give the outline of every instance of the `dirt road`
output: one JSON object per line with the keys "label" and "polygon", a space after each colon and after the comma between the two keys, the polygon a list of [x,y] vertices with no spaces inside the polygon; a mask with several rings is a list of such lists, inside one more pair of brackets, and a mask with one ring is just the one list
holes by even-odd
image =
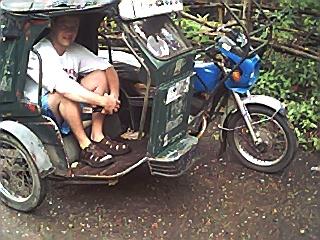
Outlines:
{"label": "dirt road", "polygon": [[0,240],[33,239],[77,239],[81,240],[94,239],[171,239],[260,239],[269,240],[320,239],[320,172],[311,173],[310,168],[320,163],[320,153],[313,153],[299,152],[294,162],[282,173],[274,175],[268,175],[247,169],[240,165],[235,159],[217,159],[212,152],[216,152],[215,145],[209,143],[209,135],[200,144],[200,159],[190,172],[179,178],[171,179],[151,177],[146,166],[138,169],[121,179],[119,183],[112,187],[97,185],[68,186],[50,182],[49,193],[43,204],[33,214],[21,214],[7,208],[0,203]]}

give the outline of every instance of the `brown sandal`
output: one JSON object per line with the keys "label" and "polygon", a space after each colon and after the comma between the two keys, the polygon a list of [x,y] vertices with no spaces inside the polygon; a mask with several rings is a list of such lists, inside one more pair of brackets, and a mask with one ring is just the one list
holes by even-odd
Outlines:
{"label": "brown sandal", "polygon": [[111,164],[115,161],[110,154],[107,153],[96,144],[95,143],[91,143],[90,145],[81,151],[80,156],[80,161],[94,168],[100,168],[105,167]]}
{"label": "brown sandal", "polygon": [[110,155],[116,156],[123,155],[129,153],[131,150],[128,144],[120,142],[113,140],[107,136],[106,136],[99,142],[95,142],[95,144],[96,144],[107,153],[112,154]]}

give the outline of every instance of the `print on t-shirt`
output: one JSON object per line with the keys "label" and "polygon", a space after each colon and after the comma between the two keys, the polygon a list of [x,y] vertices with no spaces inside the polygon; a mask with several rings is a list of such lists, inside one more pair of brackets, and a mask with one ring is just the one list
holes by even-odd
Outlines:
{"label": "print on t-shirt", "polygon": [[70,79],[77,80],[78,75],[76,71],[73,69],[69,69],[63,68],[63,69],[68,75]]}

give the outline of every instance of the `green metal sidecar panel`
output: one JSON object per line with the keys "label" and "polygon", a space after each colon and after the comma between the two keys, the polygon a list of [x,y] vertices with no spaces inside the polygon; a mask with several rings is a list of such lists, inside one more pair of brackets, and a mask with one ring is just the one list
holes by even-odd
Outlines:
{"label": "green metal sidecar panel", "polygon": [[[26,76],[26,72],[29,53],[35,40],[43,30],[43,29],[48,26],[48,21],[43,21],[42,24],[32,24],[32,22],[24,17],[13,16],[6,12],[0,11],[0,69],[0,112],[4,112],[6,107],[4,103],[11,103],[16,102],[18,98],[23,98],[23,92]],[[11,112],[15,110],[11,108]]]}
{"label": "green metal sidecar panel", "polygon": [[196,151],[196,147],[198,143],[198,138],[188,135],[187,136],[172,144],[154,158],[148,158],[148,162],[152,175],[158,175],[168,177],[175,177],[179,176],[189,169],[197,159],[194,156]]}
{"label": "green metal sidecar panel", "polygon": [[[195,53],[192,47],[184,37],[169,16],[159,16],[148,19],[138,20],[123,24],[123,27],[126,31],[129,42],[140,51],[145,64],[150,72],[150,76],[149,83],[156,89],[152,100],[151,121],[149,134],[150,138],[148,144],[148,153],[154,157],[163,152],[172,145],[187,137],[188,131],[188,122],[191,106],[192,92],[193,94],[191,77],[193,74],[193,60]],[[149,46],[151,46],[150,40],[155,34],[161,39],[166,39],[167,51],[165,54],[151,50],[157,49]],[[160,26],[153,26],[158,22]]]}
{"label": "green metal sidecar panel", "polygon": [[[25,40],[20,37],[22,34],[19,20],[11,18],[13,17],[3,15],[3,12],[0,11],[0,67],[0,103],[9,102],[15,101],[16,95],[14,90],[17,81],[16,80],[19,76],[19,65],[16,60],[20,58],[19,53],[25,45],[21,42]],[[10,39],[10,35],[12,36]]]}

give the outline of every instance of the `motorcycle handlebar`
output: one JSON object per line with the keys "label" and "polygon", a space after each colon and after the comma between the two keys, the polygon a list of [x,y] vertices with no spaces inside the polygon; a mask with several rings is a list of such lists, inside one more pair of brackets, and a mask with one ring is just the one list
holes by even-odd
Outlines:
{"label": "motorcycle handlebar", "polygon": [[[243,46],[243,50],[244,54],[242,55],[243,59],[241,63],[249,56],[251,56],[255,54],[262,49],[267,45],[268,45],[272,38],[272,26],[277,19],[277,18],[268,17],[265,13],[261,7],[256,1],[257,0],[252,0],[252,2],[259,10],[259,11],[265,20],[266,21],[264,25],[258,29],[253,31],[249,33],[248,30],[244,24],[240,19],[233,11],[224,0],[220,0],[220,2],[225,8],[231,16],[232,16],[236,23],[231,23],[225,24],[221,26],[216,30],[222,32],[227,32],[226,29],[230,28],[236,25],[240,26],[247,40],[247,43]],[[261,40],[259,46],[253,49],[252,42],[253,41],[252,37],[257,34],[267,30],[267,35],[266,40]],[[203,48],[196,50],[197,54],[204,53],[205,53],[210,56],[209,52],[210,52],[211,49],[215,47],[215,45],[211,45],[211,46],[204,48]]]}
{"label": "motorcycle handlebar", "polygon": [[250,50],[251,43],[250,45],[250,37],[247,29],[242,22],[238,17],[232,10],[225,2],[226,1],[220,0],[221,4],[226,8],[230,15],[234,18],[238,25],[242,28],[243,32],[243,33],[247,39],[247,42],[244,47],[244,56],[241,62],[241,64],[248,55]]}

